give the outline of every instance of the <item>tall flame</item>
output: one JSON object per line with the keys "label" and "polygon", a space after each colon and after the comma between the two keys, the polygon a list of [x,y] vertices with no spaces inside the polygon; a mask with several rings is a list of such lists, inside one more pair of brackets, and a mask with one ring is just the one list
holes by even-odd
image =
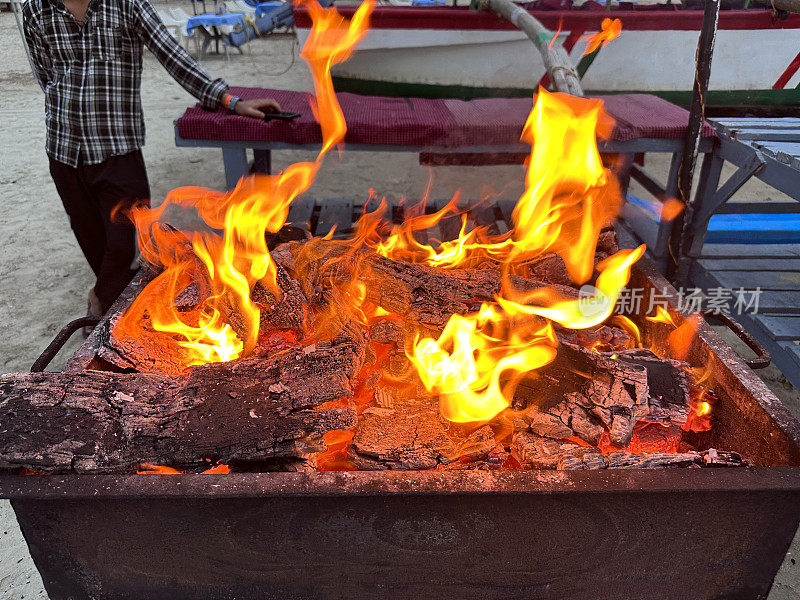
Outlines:
{"label": "tall flame", "polygon": [[606,45],[621,35],[622,27],[620,19],[604,18],[601,24],[601,30],[590,38],[588,46],[583,55],[590,54],[602,46]]}
{"label": "tall flame", "polygon": [[[439,396],[443,415],[452,421],[479,421],[491,419],[509,405],[516,386],[525,375],[555,359],[557,343],[550,321],[576,330],[594,327],[610,317],[622,288],[628,283],[631,267],[644,253],[644,245],[634,250],[623,250],[599,263],[593,296],[586,298],[565,298],[549,287],[522,294],[507,281],[494,304],[484,304],[476,314],[452,316],[439,338],[422,337],[406,352],[426,388]],[[458,248],[455,264],[463,264],[476,254],[498,260],[506,272],[512,272],[516,265],[549,251],[561,256],[572,279],[578,284],[589,280],[595,270],[594,257],[600,230],[617,215],[621,200],[615,177],[604,167],[596,145],[596,136],[610,135],[611,123],[602,110],[603,103],[540,90],[522,135],[532,146],[525,191],[513,211],[514,229],[506,235],[483,243],[483,231],[465,232],[465,227],[451,248]],[[406,254],[415,248],[409,232],[397,232],[381,248],[385,250],[397,242]],[[436,256],[429,252],[422,261],[435,264]]]}
{"label": "tall flame", "polygon": [[[169,194],[163,204],[156,209],[136,208],[131,215],[137,228],[142,255],[152,264],[164,267],[164,271],[149,284],[116,325],[135,337],[141,337],[143,323],[148,315],[153,329],[168,335],[186,365],[230,360],[252,351],[257,341],[261,312],[251,299],[251,291],[257,283],[277,295],[276,266],[268,251],[265,233],[278,231],[285,224],[290,203],[311,185],[325,154],[345,137],[346,125],[332,85],[330,70],[332,66],[347,59],[368,28],[368,18],[374,6],[374,0],[365,0],[350,21],[345,19],[333,8],[322,9],[315,0],[298,0],[308,9],[315,26],[301,54],[310,64],[316,96],[312,108],[322,130],[323,145],[315,161],[296,163],[274,176],[258,175],[241,180],[233,191],[223,193],[195,187],[180,188]],[[158,222],[160,217],[169,206],[196,209],[208,229],[194,233],[190,239],[182,233],[163,229]],[[193,282],[202,285],[200,305],[185,314],[177,310],[175,298]],[[231,315],[238,315],[237,324],[229,323]]]}

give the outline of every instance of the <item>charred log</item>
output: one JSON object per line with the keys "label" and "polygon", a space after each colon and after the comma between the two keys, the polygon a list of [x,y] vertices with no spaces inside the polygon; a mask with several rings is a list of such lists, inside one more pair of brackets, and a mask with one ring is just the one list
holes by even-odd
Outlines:
{"label": "charred log", "polygon": [[[24,467],[33,470],[91,472],[133,471],[142,462],[189,469],[220,462],[228,464],[258,462],[276,458],[308,459],[308,455],[325,449],[321,436],[331,430],[352,428],[356,422],[354,409],[346,403],[352,392],[350,381],[358,369],[357,351],[350,342],[323,348],[300,348],[269,359],[257,358],[195,367],[186,378],[155,374],[119,374],[103,372],[12,374],[0,378],[0,468]],[[328,401],[338,401],[336,408],[314,408]]]}
{"label": "charred log", "polygon": [[694,452],[676,453],[651,453],[637,454],[622,452],[611,453],[607,455],[597,454],[586,455],[582,457],[564,455],[558,464],[558,469],[567,470],[630,469],[646,469],[674,467],[735,467],[746,466],[746,462],[736,453],[722,453],[711,449],[703,453]]}

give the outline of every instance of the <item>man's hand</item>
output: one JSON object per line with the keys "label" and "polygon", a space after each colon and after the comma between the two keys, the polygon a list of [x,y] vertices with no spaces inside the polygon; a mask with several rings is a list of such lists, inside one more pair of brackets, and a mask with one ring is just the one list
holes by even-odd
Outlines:
{"label": "man's hand", "polygon": [[261,99],[245,100],[240,100],[235,106],[235,113],[239,115],[246,116],[254,118],[263,119],[266,113],[273,112],[281,112],[281,107],[274,99],[266,98]]}

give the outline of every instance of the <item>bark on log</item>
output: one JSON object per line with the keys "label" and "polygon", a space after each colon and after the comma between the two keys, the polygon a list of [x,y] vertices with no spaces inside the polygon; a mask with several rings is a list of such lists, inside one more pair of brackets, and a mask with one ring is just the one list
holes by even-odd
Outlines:
{"label": "bark on log", "polygon": [[[350,381],[359,369],[357,349],[349,342],[325,348],[296,348],[279,356],[210,364],[194,368],[188,377],[174,377],[157,374],[122,374],[103,372],[12,374],[0,378],[0,468],[24,468],[49,471],[105,472],[134,470],[142,462],[188,469],[219,462],[230,464],[259,462],[275,458],[301,458],[325,448],[321,438],[327,431],[352,428],[356,423],[355,410],[345,402],[353,394]],[[333,400],[345,403],[335,408],[313,408]]]}
{"label": "bark on log", "polygon": [[556,469],[562,460],[566,457],[582,459],[587,455],[600,454],[597,448],[579,445],[572,442],[556,440],[539,436],[528,432],[518,432],[513,435],[511,449],[512,455],[522,464],[534,469]]}
{"label": "bark on log", "polygon": [[464,436],[440,415],[437,399],[415,394],[416,397],[407,397],[395,388],[379,387],[375,391],[374,405],[365,409],[359,417],[349,454],[351,461],[362,470],[410,470],[427,469],[450,464],[459,459],[480,460],[496,449],[497,443],[491,428],[487,425]]}
{"label": "bark on log", "polygon": [[595,454],[588,454],[581,458],[565,454],[556,467],[560,470],[570,470],[627,469],[645,469],[674,467],[739,467],[748,465],[739,454],[728,452],[720,452],[712,448],[705,452],[665,453],[651,453],[637,454],[622,452],[611,453],[607,455]]}
{"label": "bark on log", "polygon": [[[536,381],[523,381],[518,390],[518,395],[544,407],[544,411],[556,416],[579,437],[592,444],[596,443],[602,433],[601,428],[607,429],[612,443],[623,448],[629,443],[635,424],[648,413],[648,389],[646,368],[640,365],[632,364],[562,341],[555,361],[536,374]],[[546,391],[546,398],[542,399],[542,390]]]}
{"label": "bark on log", "polygon": [[649,350],[645,349],[634,349],[618,353],[618,359],[625,362],[643,366],[647,371],[649,413],[645,416],[645,421],[683,426],[688,418],[691,403],[690,390],[691,384],[687,369],[689,365],[683,362],[671,359],[661,359]]}

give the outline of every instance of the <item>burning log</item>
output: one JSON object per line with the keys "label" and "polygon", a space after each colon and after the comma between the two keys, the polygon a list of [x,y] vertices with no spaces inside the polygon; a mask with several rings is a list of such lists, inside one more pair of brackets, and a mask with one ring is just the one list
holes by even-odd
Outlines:
{"label": "burning log", "polygon": [[[611,443],[624,448],[631,439],[634,425],[649,412],[648,370],[644,366],[623,361],[616,355],[600,354],[569,343],[561,343],[555,362],[544,369],[541,376],[550,392],[552,406],[546,411],[556,416],[579,437],[591,444],[596,444],[604,429],[608,430]],[[528,394],[529,386],[520,386]]]}
{"label": "burning log", "polygon": [[[118,315],[107,323],[99,327],[97,337],[99,341],[97,356],[121,369],[142,372],[159,372],[172,375],[180,375],[186,372],[186,366],[174,350],[175,345],[163,344],[168,335],[155,332],[144,326],[140,334],[134,337],[115,325],[122,316]],[[251,293],[252,302],[261,310],[260,320],[263,328],[294,331],[300,331],[303,326],[308,301],[296,280],[289,276],[285,269],[277,265],[277,283],[280,290],[280,295],[273,294],[257,282]],[[199,285],[192,283],[176,297],[175,304],[179,311],[186,312],[197,310],[203,300]],[[226,307],[225,320],[238,332],[243,329],[242,318],[230,307]]]}
{"label": "burning log", "polygon": [[502,280],[496,271],[477,269],[439,269],[425,265],[392,260],[381,256],[368,248],[346,253],[348,248],[341,243],[316,239],[304,244],[293,243],[276,249],[272,257],[296,279],[303,282],[303,291],[311,298],[321,289],[356,278],[364,285],[368,300],[411,321],[441,328],[453,314],[464,314],[478,309],[482,301],[491,301],[500,290]]}
{"label": "burning log", "polygon": [[[0,468],[22,467],[35,470],[91,472],[132,471],[142,462],[189,469],[217,462],[229,464],[262,462],[275,458],[302,458],[326,448],[321,437],[328,431],[351,428],[356,424],[355,410],[346,402],[352,395],[351,380],[360,368],[359,352],[352,343],[345,342],[327,347],[297,347],[270,358],[254,358],[226,363],[213,363],[194,368],[186,378],[155,374],[121,374],[105,372],[10,374],[0,379]],[[314,407],[337,400],[337,407]]]}

